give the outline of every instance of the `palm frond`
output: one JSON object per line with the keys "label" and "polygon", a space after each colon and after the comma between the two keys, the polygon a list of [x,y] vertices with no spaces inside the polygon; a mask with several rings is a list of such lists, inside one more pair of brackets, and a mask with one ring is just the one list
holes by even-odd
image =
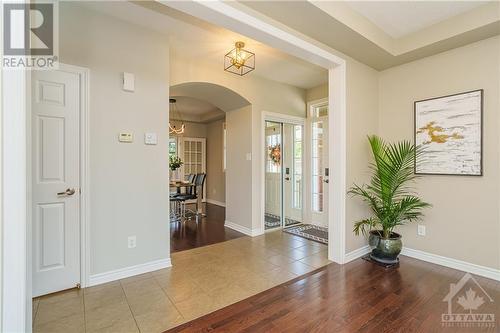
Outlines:
{"label": "palm frond", "polygon": [[354,230],[355,235],[359,235],[361,233],[366,234],[377,225],[377,220],[373,218],[369,218],[356,222],[354,225],[353,232]]}
{"label": "palm frond", "polygon": [[395,143],[387,143],[378,136],[373,135],[368,137],[373,156],[373,161],[370,165],[372,176],[370,183],[362,186],[354,184],[349,193],[362,198],[369,206],[376,217],[357,222],[354,229],[357,233],[370,223],[372,228],[375,224],[381,227],[387,236],[396,226],[421,219],[423,215],[423,209],[430,206],[415,195],[413,187],[418,176],[414,172],[414,166],[415,158],[421,156],[423,150],[407,140]]}

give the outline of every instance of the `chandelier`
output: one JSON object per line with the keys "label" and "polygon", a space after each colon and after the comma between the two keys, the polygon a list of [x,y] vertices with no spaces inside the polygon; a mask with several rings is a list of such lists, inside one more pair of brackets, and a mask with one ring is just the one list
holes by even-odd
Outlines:
{"label": "chandelier", "polygon": [[[178,119],[181,123],[181,124],[180,128],[178,128],[169,121],[169,134],[180,135],[178,134],[183,134],[185,131],[185,125],[183,121],[180,113],[177,108],[176,101],[176,99],[171,98],[169,99],[170,105],[170,109],[172,117],[170,118],[174,119]],[[178,117],[175,117],[175,116],[177,112]]]}
{"label": "chandelier", "polygon": [[224,56],[224,70],[238,75],[242,76],[254,70],[255,68],[255,54],[251,52],[244,49],[246,43],[239,41],[235,43],[235,48],[229,52]]}

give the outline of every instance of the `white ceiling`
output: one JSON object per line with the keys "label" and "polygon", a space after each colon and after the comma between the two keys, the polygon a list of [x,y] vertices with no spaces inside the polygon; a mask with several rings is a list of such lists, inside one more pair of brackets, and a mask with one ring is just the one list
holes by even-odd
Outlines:
{"label": "white ceiling", "polygon": [[223,56],[234,47],[235,42],[241,40],[246,43],[246,48],[256,54],[256,70],[247,75],[255,75],[271,80],[292,85],[300,88],[308,89],[328,82],[327,70],[284,53],[266,45],[230,31],[193,18],[158,3],[150,2],[123,2],[103,1],[101,2],[81,2],[83,6],[160,32],[168,36],[172,52],[187,58],[194,59],[223,69]]}
{"label": "white ceiling", "polygon": [[170,87],[170,96],[183,96],[192,97],[194,96],[199,99],[207,102],[224,112],[228,112],[246,106],[250,104],[247,100],[232,90],[226,87],[211,83],[203,82],[187,82]]}
{"label": "white ceiling", "polygon": [[170,96],[176,100],[175,109],[171,104],[170,111],[170,118],[173,119],[189,121],[196,122],[208,122],[223,118],[225,117],[225,112],[224,112],[212,104],[206,101],[191,97],[185,96]]}
{"label": "white ceiling", "polygon": [[421,30],[452,17],[488,3],[488,1],[350,1],[345,3],[369,20],[392,37],[399,38],[417,31]]}

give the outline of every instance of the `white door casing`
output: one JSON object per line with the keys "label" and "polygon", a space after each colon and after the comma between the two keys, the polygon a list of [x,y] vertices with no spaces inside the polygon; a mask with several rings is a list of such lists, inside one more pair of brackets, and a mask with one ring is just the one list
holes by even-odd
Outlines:
{"label": "white door casing", "polygon": [[33,297],[74,287],[81,282],[80,277],[80,107],[81,103],[80,88],[80,76],[76,73],[53,71],[35,71],[32,76],[32,146],[33,236],[32,257]]}

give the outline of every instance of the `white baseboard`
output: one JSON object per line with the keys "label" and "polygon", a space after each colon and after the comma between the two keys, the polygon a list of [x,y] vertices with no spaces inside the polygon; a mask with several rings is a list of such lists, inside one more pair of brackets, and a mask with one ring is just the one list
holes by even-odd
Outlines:
{"label": "white baseboard", "polygon": [[225,226],[234,230],[242,233],[249,236],[254,237],[262,234],[262,231],[259,229],[251,229],[232,222],[227,220],[225,220]]}
{"label": "white baseboard", "polygon": [[93,286],[122,279],[133,276],[150,272],[165,268],[171,267],[171,259],[170,258],[166,259],[162,259],[146,263],[128,267],[106,272],[93,275],[89,276],[89,282],[88,287]]}
{"label": "white baseboard", "polygon": [[345,254],[344,261],[344,263],[347,263],[363,256],[371,251],[371,247],[368,245],[366,245],[362,247]]}
{"label": "white baseboard", "polygon": [[479,265],[459,260],[438,255],[422,251],[404,247],[401,253],[403,255],[428,262],[440,265],[481,276],[500,281],[500,270]]}
{"label": "white baseboard", "polygon": [[[477,275],[500,281],[500,270],[471,263],[434,254],[405,247],[402,250],[401,254],[410,257],[435,264],[455,269]],[[368,245],[367,245],[345,254],[344,262],[347,263],[360,257],[370,252],[372,248]]]}
{"label": "white baseboard", "polygon": [[210,199],[206,199],[206,202],[212,204],[223,207],[226,207],[226,204],[223,202],[222,202],[215,200]]}

